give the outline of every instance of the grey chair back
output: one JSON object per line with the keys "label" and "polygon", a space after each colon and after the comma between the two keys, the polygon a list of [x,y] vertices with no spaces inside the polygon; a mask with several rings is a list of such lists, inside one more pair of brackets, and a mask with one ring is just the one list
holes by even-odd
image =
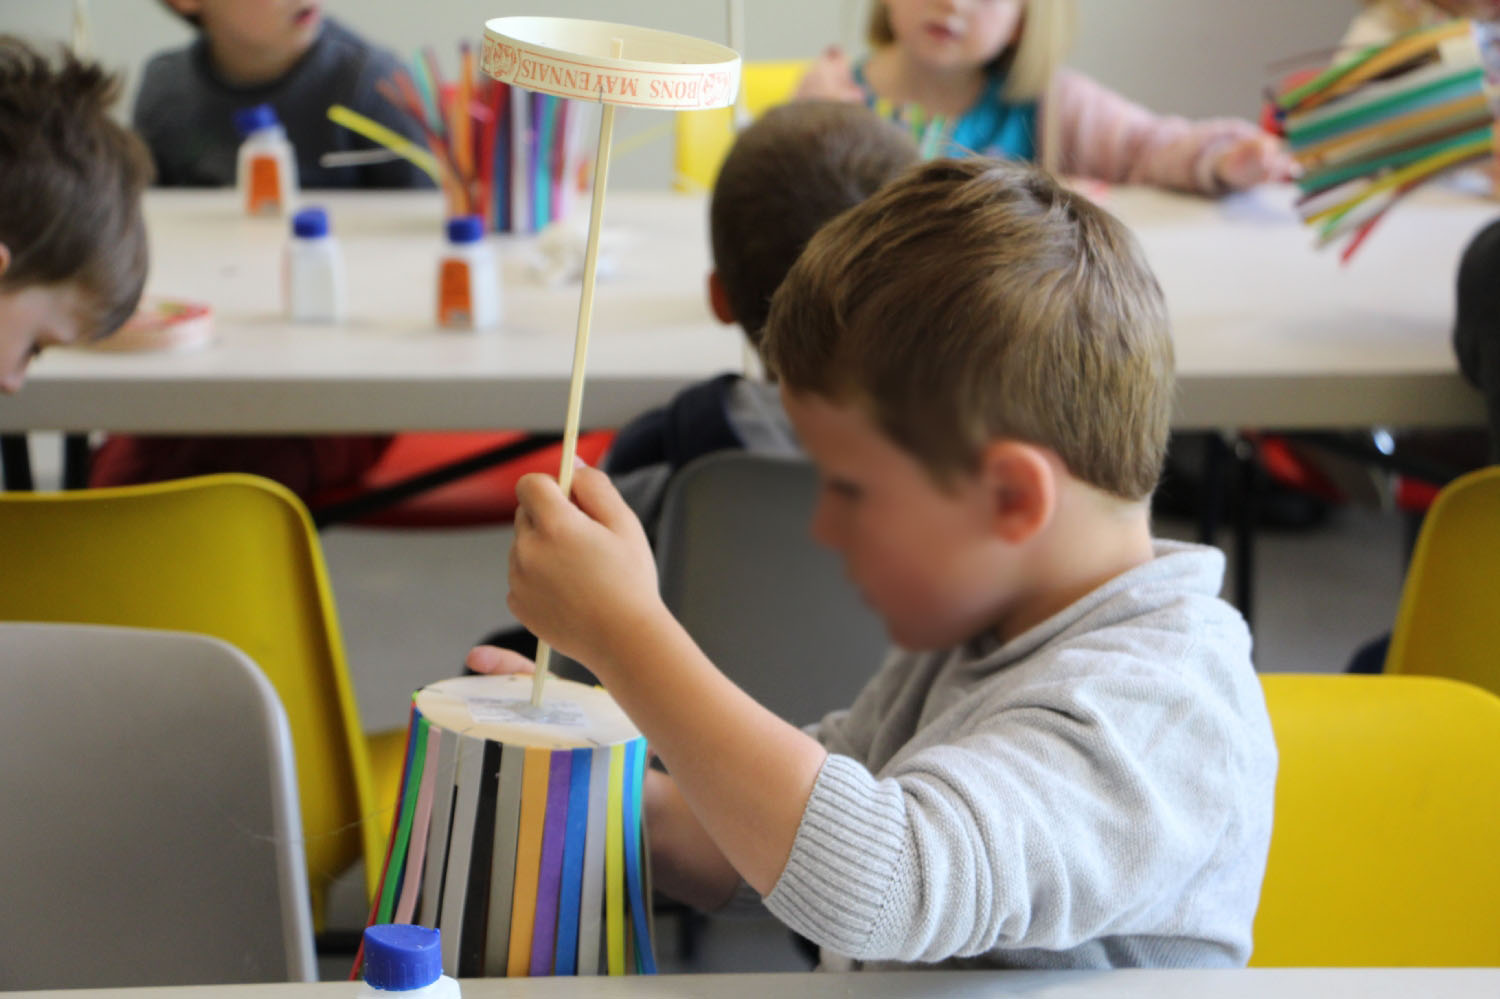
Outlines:
{"label": "grey chair back", "polygon": [[814,542],[808,530],[819,487],[815,468],[804,459],[740,452],[719,452],[693,462],[674,477],[664,500],[655,549],[664,601],[708,655],[736,683],[783,718],[800,725],[815,721],[831,710],[848,706],[882,661],[890,646],[882,622],[862,602],[845,576],[838,556]]}
{"label": "grey chair back", "polygon": [[79,625],[0,623],[0,798],[6,814],[0,825],[0,990],[144,986],[317,980],[292,745],[282,705],[261,670],[239,650],[215,638],[178,632]]}

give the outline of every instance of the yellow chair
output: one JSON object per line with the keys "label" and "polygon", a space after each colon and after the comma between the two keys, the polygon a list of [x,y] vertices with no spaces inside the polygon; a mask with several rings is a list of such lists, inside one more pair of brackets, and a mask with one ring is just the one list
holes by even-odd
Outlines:
{"label": "yellow chair", "polygon": [[1337,675],[1264,675],[1263,684],[1281,758],[1268,867],[1255,927],[1254,966],[1457,966],[1500,964],[1500,699],[1474,686],[1443,678]]}
{"label": "yellow chair", "polygon": [[[403,733],[386,733],[367,744],[361,726],[320,547],[304,507],[293,494],[276,483],[248,475],[217,475],[150,485],[55,493],[0,493],[0,620],[102,624],[196,632],[225,640],[247,654],[267,675],[285,708],[295,750],[311,899],[316,925],[323,926],[323,905],[329,883],[358,858],[365,859],[367,889],[373,894],[383,858],[402,763]],[[372,783],[372,759],[383,784]]]}
{"label": "yellow chair", "polygon": [[1409,566],[1385,667],[1386,673],[1443,676],[1470,682],[1500,695],[1500,465],[1467,474],[1444,487],[1427,514]]}
{"label": "yellow chair", "polygon": [[[703,193],[711,190],[723,160],[734,140],[734,108],[708,111],[679,112],[675,118],[675,189],[689,193]],[[741,84],[744,91],[744,106],[753,119],[767,109],[790,100],[809,65],[806,60],[744,63]]]}

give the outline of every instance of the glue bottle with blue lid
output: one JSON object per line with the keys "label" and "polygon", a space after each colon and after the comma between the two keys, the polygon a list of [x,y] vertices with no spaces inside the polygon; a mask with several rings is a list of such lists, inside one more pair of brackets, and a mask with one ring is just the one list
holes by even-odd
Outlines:
{"label": "glue bottle with blue lid", "polygon": [[491,329],[499,325],[501,308],[497,261],[485,239],[483,221],[477,215],[450,218],[446,225],[446,245],[439,264],[437,282],[437,325],[449,329],[482,330]]}
{"label": "glue bottle with blue lid", "polygon": [[285,299],[288,317],[295,322],[322,323],[339,323],[345,320],[347,312],[346,280],[342,251],[332,233],[326,211],[319,207],[309,207],[295,213],[292,223],[292,237],[286,247],[284,270]]}
{"label": "glue bottle with blue lid", "polygon": [[273,107],[267,103],[238,110],[234,114],[234,123],[243,140],[237,154],[236,184],[246,213],[252,216],[285,216],[292,212],[298,186],[297,165],[294,150]]}
{"label": "glue bottle with blue lid", "polygon": [[355,996],[362,999],[460,999],[460,987],[455,979],[442,974],[440,931],[410,924],[377,924],[365,928],[363,951],[364,985]]}

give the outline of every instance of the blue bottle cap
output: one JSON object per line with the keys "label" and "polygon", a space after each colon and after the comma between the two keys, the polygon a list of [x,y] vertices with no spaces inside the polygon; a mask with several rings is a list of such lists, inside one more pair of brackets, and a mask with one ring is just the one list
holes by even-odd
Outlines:
{"label": "blue bottle cap", "polygon": [[469,215],[451,218],[447,221],[446,230],[449,242],[457,244],[464,244],[477,242],[482,239],[484,232],[482,219],[476,215]]}
{"label": "blue bottle cap", "polygon": [[325,210],[320,207],[309,207],[296,212],[292,222],[293,232],[296,237],[303,238],[316,238],[326,236],[329,231],[329,221]]}
{"label": "blue bottle cap", "polygon": [[274,108],[269,104],[261,104],[236,110],[233,115],[234,123],[239,134],[243,137],[261,129],[276,126],[280,124],[278,116]]}
{"label": "blue bottle cap", "polygon": [[438,930],[407,924],[376,924],[364,929],[364,976],[367,983],[378,990],[403,991],[421,988],[436,982],[442,974],[440,934]]}

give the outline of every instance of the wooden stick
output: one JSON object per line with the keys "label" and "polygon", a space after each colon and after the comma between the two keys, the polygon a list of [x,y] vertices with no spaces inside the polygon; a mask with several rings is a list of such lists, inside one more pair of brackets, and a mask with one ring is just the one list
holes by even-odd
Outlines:
{"label": "wooden stick", "polygon": [[[582,396],[592,314],[599,238],[611,152],[611,143],[614,120],[614,105],[601,100],[602,110],[590,218],[582,280],[582,287],[558,484],[565,496],[570,495],[581,415]],[[547,643],[539,641],[531,697],[532,706],[539,705],[550,665],[551,649]],[[613,58],[622,58],[623,40],[614,39]]]}

